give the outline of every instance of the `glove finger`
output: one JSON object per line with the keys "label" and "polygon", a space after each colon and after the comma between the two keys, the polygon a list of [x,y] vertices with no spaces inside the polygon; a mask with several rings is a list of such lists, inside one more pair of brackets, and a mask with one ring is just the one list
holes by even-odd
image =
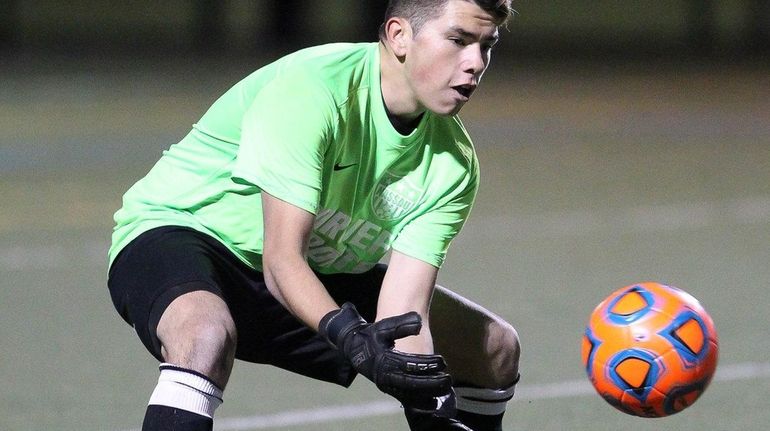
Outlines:
{"label": "glove finger", "polygon": [[387,342],[391,342],[397,339],[419,334],[422,324],[420,315],[416,312],[412,311],[401,315],[389,317],[381,320],[373,324],[375,330],[379,338]]}
{"label": "glove finger", "polygon": [[384,353],[384,359],[387,361],[388,367],[395,368],[407,373],[415,375],[429,375],[444,371],[446,368],[446,363],[443,357],[437,354],[420,354],[408,353],[395,350],[390,350]]}

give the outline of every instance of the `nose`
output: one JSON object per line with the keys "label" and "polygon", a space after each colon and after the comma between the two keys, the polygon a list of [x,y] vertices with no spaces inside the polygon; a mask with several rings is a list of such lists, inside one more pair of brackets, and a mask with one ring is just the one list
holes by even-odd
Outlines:
{"label": "nose", "polygon": [[488,63],[488,51],[484,49],[478,44],[472,44],[467,46],[466,53],[463,65],[463,71],[475,75],[483,73]]}

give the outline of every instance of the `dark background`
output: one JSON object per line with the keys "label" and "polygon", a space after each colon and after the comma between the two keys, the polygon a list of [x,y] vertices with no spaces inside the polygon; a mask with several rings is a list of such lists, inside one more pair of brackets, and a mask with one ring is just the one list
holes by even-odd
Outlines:
{"label": "dark background", "polygon": [[[169,56],[199,54],[207,56],[246,56],[270,54],[324,42],[374,40],[387,2],[374,0],[280,1],[216,0],[122,1],[75,0],[66,2],[47,0],[3,0],[0,15],[0,58],[18,59],[28,55],[83,56],[109,56],[129,54],[135,56]],[[513,3],[519,13],[512,22],[501,48],[515,54],[559,59],[572,57],[602,60],[612,58],[643,58],[648,60],[705,58],[738,61],[765,59],[770,46],[770,2],[765,0],[680,0],[664,2],[645,0],[596,0],[588,2],[569,0],[537,2],[519,0]]]}

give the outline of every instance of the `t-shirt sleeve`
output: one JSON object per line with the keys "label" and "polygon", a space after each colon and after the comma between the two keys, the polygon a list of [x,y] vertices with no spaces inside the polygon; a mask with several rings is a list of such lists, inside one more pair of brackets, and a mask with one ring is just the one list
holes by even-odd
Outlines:
{"label": "t-shirt sleeve", "polygon": [[444,200],[439,202],[434,209],[428,211],[415,218],[407,224],[393,243],[393,249],[410,256],[426,262],[436,267],[441,267],[445,259],[450,243],[462,228],[470,213],[478,188],[478,166],[474,164],[474,168],[467,176]]}
{"label": "t-shirt sleeve", "polygon": [[232,175],[234,181],[255,185],[273,196],[312,213],[317,213],[321,194],[323,162],[332,135],[335,116],[335,106],[328,90],[318,81],[310,77],[295,74],[279,76],[262,88],[245,113],[243,119],[240,144]]}

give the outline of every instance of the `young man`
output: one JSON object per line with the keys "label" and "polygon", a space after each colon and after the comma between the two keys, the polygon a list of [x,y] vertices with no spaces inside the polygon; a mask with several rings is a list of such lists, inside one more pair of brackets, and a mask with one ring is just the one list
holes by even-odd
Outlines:
{"label": "young man", "polygon": [[[456,115],[471,96],[486,69],[501,26],[511,14],[510,0],[391,0],[378,43],[328,45],[302,50],[266,66],[241,81],[217,100],[183,140],[166,151],[154,168],[125,194],[122,208],[116,214],[108,285],[116,308],[162,365],[159,381],[151,396],[144,421],[143,430],[210,430],[235,358],[278,366],[314,378],[348,386],[359,372],[403,404],[411,430],[457,429],[500,430],[505,405],[518,379],[519,337],[510,325],[483,308],[434,283],[448,247],[468,216],[478,186],[478,165],[471,142]],[[390,251],[388,266],[378,262]]]}

